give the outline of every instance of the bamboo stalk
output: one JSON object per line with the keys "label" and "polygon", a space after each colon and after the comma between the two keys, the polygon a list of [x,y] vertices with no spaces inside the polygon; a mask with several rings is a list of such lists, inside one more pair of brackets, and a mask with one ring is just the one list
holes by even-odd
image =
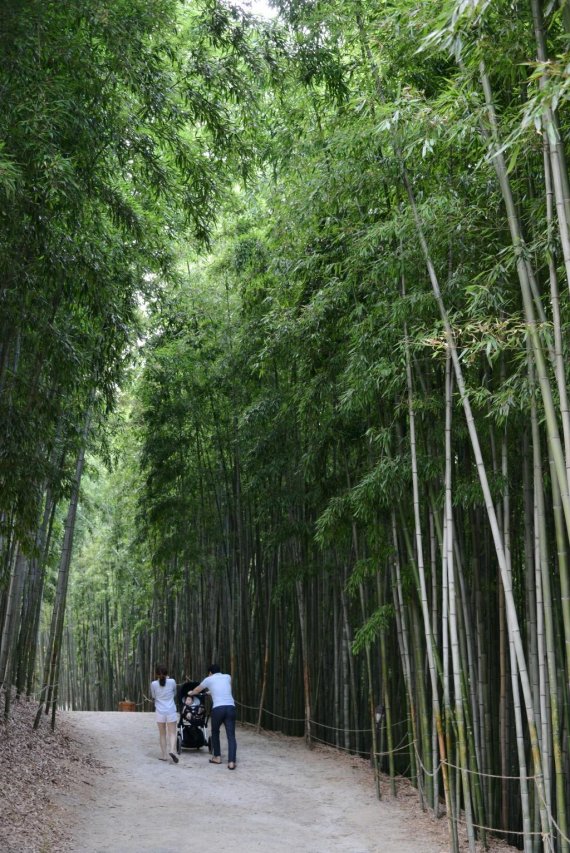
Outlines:
{"label": "bamboo stalk", "polygon": [[451,438],[452,416],[452,381],[451,362],[448,354],[446,362],[445,391],[445,549],[446,571],[448,579],[449,611],[449,620],[455,703],[455,717],[459,741],[459,761],[463,791],[463,800],[470,853],[475,853],[475,836],[473,824],[470,779],[468,767],[467,741],[465,731],[465,720],[463,702],[463,692],[461,680],[461,656],[459,646],[457,619],[457,597],[455,587],[454,548],[452,498],[452,442]]}
{"label": "bamboo stalk", "polygon": [[438,691],[437,674],[434,651],[434,643],[428,605],[423,552],[423,542],[420,511],[419,486],[417,463],[415,417],[413,402],[412,377],[407,328],[404,326],[407,383],[408,397],[408,413],[410,436],[414,519],[416,550],[416,562],[418,570],[420,590],[420,600],[424,626],[428,664],[432,694],[432,705],[438,733],[441,760],[450,836],[455,851],[456,838],[451,818],[451,809],[447,776],[446,757],[447,753],[445,743]]}

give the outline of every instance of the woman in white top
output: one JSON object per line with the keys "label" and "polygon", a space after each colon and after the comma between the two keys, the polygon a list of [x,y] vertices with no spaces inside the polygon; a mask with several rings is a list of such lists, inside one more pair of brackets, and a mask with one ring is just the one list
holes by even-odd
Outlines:
{"label": "woman in white top", "polygon": [[204,690],[209,690],[212,699],[211,726],[212,747],[213,755],[209,763],[221,764],[220,729],[222,722],[225,726],[228,744],[228,769],[233,770],[236,766],[236,755],[237,747],[235,734],[236,712],[235,702],[232,695],[231,686],[231,676],[220,672],[220,667],[216,664],[210,664],[208,671],[208,676],[195,688],[186,695],[191,696],[197,695]]}
{"label": "woman in white top", "polygon": [[167,749],[167,735],[169,744],[169,755],[174,763],[178,763],[179,759],[176,750],[176,731],[178,715],[175,702],[176,690],[176,681],[168,676],[168,669],[163,665],[157,665],[155,671],[156,679],[151,684],[151,695],[154,700],[156,721],[159,731],[161,754],[160,759],[164,761],[168,760]]}

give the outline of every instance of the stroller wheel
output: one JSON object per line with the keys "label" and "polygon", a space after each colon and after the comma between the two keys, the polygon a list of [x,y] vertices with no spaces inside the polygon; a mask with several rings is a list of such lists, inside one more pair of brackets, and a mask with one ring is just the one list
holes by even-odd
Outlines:
{"label": "stroller wheel", "polygon": [[211,755],[212,752],[212,744],[211,737],[208,737],[208,743],[207,741],[208,750]]}
{"label": "stroller wheel", "polygon": [[182,754],[181,753],[181,745],[182,741],[180,733],[178,731],[177,735],[176,750],[178,755]]}

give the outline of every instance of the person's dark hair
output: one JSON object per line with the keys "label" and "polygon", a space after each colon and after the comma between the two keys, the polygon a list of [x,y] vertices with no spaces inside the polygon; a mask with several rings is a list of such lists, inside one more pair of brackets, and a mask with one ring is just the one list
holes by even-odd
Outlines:
{"label": "person's dark hair", "polygon": [[155,673],[158,679],[161,686],[164,686],[166,682],[166,678],[168,674],[168,670],[166,666],[162,664],[158,664],[155,669]]}
{"label": "person's dark hair", "polygon": [[220,672],[220,666],[217,664],[210,664],[208,668],[208,672],[212,674],[215,674]]}

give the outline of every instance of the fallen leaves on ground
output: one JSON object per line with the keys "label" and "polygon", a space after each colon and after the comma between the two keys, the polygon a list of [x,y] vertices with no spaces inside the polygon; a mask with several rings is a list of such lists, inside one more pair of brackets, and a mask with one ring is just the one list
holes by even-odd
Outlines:
{"label": "fallen leaves on ground", "polygon": [[36,701],[13,697],[10,706],[9,719],[4,719],[4,701],[0,701],[0,777],[3,781],[0,799],[0,850],[6,853],[56,853],[63,849],[68,836],[68,828],[73,819],[71,811],[81,786],[89,785],[92,774],[103,770],[89,752],[88,746],[75,739],[65,721],[57,716],[55,731],[51,730],[51,717],[43,715],[37,730],[32,729],[38,705]]}

